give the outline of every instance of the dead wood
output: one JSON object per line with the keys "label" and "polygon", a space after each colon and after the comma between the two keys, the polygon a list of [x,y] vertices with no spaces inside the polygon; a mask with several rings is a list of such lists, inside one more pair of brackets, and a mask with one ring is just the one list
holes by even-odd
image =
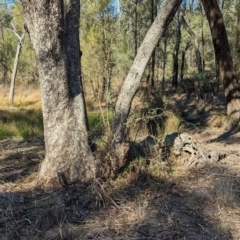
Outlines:
{"label": "dead wood", "polygon": [[209,164],[213,164],[218,162],[222,159],[226,157],[226,151],[224,152],[219,151],[215,150],[208,150],[207,147],[200,144],[189,134],[187,133],[183,133],[181,134],[180,134],[174,139],[173,144],[171,151],[174,155],[181,159],[181,164],[184,165],[189,168],[201,168]]}
{"label": "dead wood", "polygon": [[100,177],[103,178],[115,178],[120,170],[124,167],[126,166],[128,153],[129,153],[130,145],[130,143],[126,142],[122,142],[124,143],[116,143],[113,145],[111,147],[107,153],[106,152],[104,153],[103,151],[102,162],[102,168],[99,174]]}

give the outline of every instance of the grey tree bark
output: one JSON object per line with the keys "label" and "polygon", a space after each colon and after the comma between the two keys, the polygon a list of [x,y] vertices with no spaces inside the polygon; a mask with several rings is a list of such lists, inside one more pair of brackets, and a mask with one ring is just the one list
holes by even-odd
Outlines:
{"label": "grey tree bark", "polygon": [[41,0],[35,1],[21,0],[23,7],[26,22],[35,53],[40,82],[42,98],[42,106],[44,126],[44,137],[46,154],[39,171],[38,180],[39,185],[46,187],[54,186],[58,181],[58,175],[63,173],[69,182],[77,180],[86,181],[94,177],[96,173],[96,163],[88,144],[88,136],[87,132],[85,106],[81,81],[79,36],[79,24],[80,2],[75,0],[61,0],[55,1]]}
{"label": "grey tree bark", "polygon": [[14,62],[12,74],[11,79],[9,95],[9,102],[12,106],[14,98],[15,82],[17,71],[19,60],[20,55],[21,51],[25,36],[26,32],[25,30],[21,36],[20,36],[16,33],[15,33],[19,40],[17,47],[17,49]]}
{"label": "grey tree bark", "polygon": [[113,123],[112,128],[113,143],[119,143],[124,142],[125,138],[125,125],[130,109],[132,100],[138,89],[145,69],[148,62],[159,40],[163,35],[167,27],[172,20],[182,0],[165,0],[160,9],[152,25],[148,31],[142,43],[138,50],[137,54],[135,58],[132,66],[123,84],[115,106],[115,114]]}

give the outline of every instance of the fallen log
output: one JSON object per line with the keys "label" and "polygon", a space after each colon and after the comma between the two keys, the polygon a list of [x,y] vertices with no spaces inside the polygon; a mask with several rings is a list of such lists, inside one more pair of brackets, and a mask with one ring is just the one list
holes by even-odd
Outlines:
{"label": "fallen log", "polygon": [[[224,153],[214,150],[209,150],[205,147],[199,144],[190,134],[186,133],[181,133],[174,139],[173,144],[171,149],[172,153],[176,156],[181,159],[181,164],[185,165],[188,168],[201,168],[209,164],[213,164],[218,162],[222,159],[226,157],[226,153],[224,151]],[[188,153],[189,154],[184,154],[184,153]]]}

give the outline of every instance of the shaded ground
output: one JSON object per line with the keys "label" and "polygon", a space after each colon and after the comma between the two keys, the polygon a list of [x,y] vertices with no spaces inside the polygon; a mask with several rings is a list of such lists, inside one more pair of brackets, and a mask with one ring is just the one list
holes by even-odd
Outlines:
{"label": "shaded ground", "polygon": [[239,132],[214,142],[218,135],[215,129],[191,132],[199,142],[208,144],[208,148],[224,148],[229,149],[229,155],[217,164],[197,170],[188,170],[176,162],[174,166],[157,159],[149,159],[149,165],[135,161],[128,168],[117,180],[106,183],[92,182],[85,185],[75,184],[73,197],[69,198],[63,189],[57,189],[47,193],[36,189],[34,181],[39,164],[43,158],[43,141],[39,139],[28,141],[0,141],[0,156],[0,239],[147,239],[240,239],[240,157],[235,153],[230,152],[239,148]]}
{"label": "shaded ground", "polygon": [[[39,165],[44,157],[44,140],[36,137],[28,141],[10,140],[0,141],[0,239],[100,239],[134,239],[138,240],[153,239],[167,240],[176,239],[194,239],[198,240],[207,239],[240,239],[240,132],[225,130],[222,124],[219,128],[211,126],[206,127],[191,122],[190,128],[186,130],[196,141],[207,149],[226,152],[226,157],[216,163],[208,165],[200,169],[188,169],[182,165],[178,158],[171,155],[167,161],[162,161],[161,154],[136,158],[116,180],[107,182],[92,181],[84,185],[77,183],[72,186],[74,192],[73,196],[68,196],[64,189],[53,189],[47,193],[37,189],[35,182]],[[182,113],[182,117],[207,113],[201,121],[207,126],[206,119],[211,114],[209,105],[203,108],[192,99],[183,94],[178,94],[172,99],[172,103]],[[214,104],[216,112],[222,111],[224,104],[219,96]]]}

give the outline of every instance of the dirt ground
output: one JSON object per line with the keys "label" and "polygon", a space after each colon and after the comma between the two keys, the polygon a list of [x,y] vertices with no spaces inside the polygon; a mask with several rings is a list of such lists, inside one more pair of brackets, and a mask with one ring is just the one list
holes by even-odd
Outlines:
{"label": "dirt ground", "polygon": [[[0,239],[129,239],[141,240],[146,239],[160,239],[164,240],[177,239],[220,239],[224,240],[233,239],[240,239],[240,132],[236,132],[222,128],[200,126],[186,130],[199,144],[210,150],[224,151],[225,157],[214,163],[199,169],[187,168],[179,163],[177,158],[162,161],[161,156],[147,157],[143,160],[143,164],[130,165],[127,170],[120,174],[116,180],[105,182],[97,180],[84,184],[77,183],[72,186],[74,192],[73,196],[67,196],[65,189],[53,189],[48,192],[44,192],[36,187],[35,182],[39,165],[44,157],[44,139],[37,138],[26,141],[14,140],[8,140],[0,141]],[[158,173],[149,170],[152,163]],[[146,159],[150,164],[145,165]]]}

